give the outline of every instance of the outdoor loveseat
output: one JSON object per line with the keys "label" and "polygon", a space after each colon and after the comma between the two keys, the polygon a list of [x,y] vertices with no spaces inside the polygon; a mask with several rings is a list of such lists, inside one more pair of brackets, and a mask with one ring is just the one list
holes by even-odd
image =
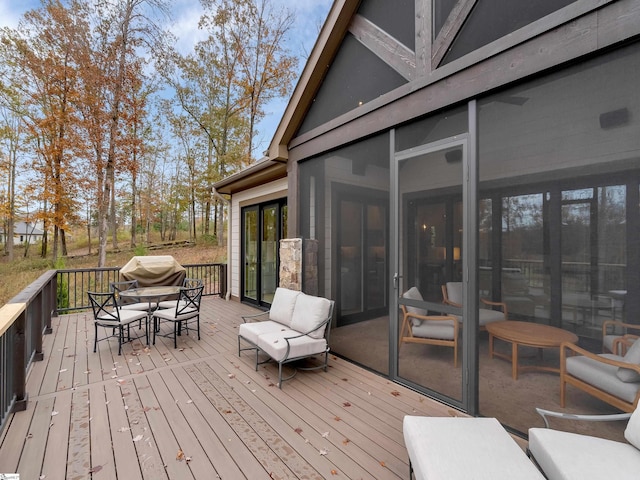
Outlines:
{"label": "outdoor loveseat", "polygon": [[[321,297],[308,295],[301,292],[279,287],[276,291],[269,311],[254,315],[242,317],[244,323],[240,325],[238,332],[238,354],[245,350],[256,350],[256,371],[261,362],[259,358],[261,352],[267,356],[278,363],[278,386],[282,388],[282,382],[293,377],[297,370],[287,377],[283,378],[282,373],[283,365],[291,362],[318,355],[324,358],[319,365],[308,367],[297,367],[303,370],[310,370],[322,368],[326,371],[328,365],[329,337],[334,305],[334,301]],[[242,347],[242,342],[250,345]]]}

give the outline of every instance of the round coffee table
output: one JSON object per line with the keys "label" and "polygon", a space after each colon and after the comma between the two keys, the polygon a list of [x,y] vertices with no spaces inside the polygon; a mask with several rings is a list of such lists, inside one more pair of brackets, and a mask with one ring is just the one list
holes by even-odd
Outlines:
{"label": "round coffee table", "polygon": [[[539,365],[518,366],[518,345],[540,348],[558,348],[563,342],[578,343],[578,337],[573,333],[559,328],[541,324],[518,321],[500,321],[487,324],[486,328],[489,333],[489,358],[498,357],[512,362],[512,379],[517,380],[519,371],[535,370],[559,373],[559,368]],[[512,355],[510,356],[494,351],[494,338],[512,343]]]}

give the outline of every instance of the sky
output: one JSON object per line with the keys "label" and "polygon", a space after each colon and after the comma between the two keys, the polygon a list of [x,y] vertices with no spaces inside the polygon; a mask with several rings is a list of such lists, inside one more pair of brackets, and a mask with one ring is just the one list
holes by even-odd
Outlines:
{"label": "sky", "polygon": [[[289,35],[288,47],[293,54],[300,56],[299,69],[300,74],[306,61],[306,57],[311,51],[332,4],[333,0],[270,0],[276,8],[280,7],[294,12],[296,17],[293,28]],[[201,11],[199,0],[173,0],[173,24],[171,29],[178,38],[177,47],[183,54],[191,51],[193,45],[202,38],[202,34],[197,27]],[[275,99],[265,106],[266,117],[258,125],[257,147],[255,152],[261,152],[267,149],[284,111],[289,99]],[[0,0],[0,27],[8,27],[15,28],[24,12],[41,6],[40,0]]]}

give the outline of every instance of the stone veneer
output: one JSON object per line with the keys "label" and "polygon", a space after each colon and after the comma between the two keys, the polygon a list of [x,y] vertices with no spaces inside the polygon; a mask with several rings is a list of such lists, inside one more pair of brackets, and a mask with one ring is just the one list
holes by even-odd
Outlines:
{"label": "stone veneer", "polygon": [[290,289],[304,292],[311,295],[318,295],[318,272],[317,259],[318,245],[317,240],[309,239],[294,238],[280,240],[280,247],[279,251],[280,259],[279,286]]}

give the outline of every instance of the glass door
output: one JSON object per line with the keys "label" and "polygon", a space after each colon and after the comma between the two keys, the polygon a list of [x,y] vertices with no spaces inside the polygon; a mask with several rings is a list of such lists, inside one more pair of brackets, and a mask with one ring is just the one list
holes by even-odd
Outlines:
{"label": "glass door", "polygon": [[243,298],[256,301],[258,300],[258,292],[257,287],[258,279],[257,275],[258,265],[258,207],[250,207],[243,210],[243,283]]}
{"label": "glass door", "polygon": [[[448,139],[396,153],[396,233],[397,249],[395,285],[398,301],[398,330],[397,373],[401,381],[437,397],[441,397],[454,404],[461,404],[463,395],[462,355],[463,349],[463,329],[467,328],[467,322],[463,322],[463,309],[443,305],[442,287],[452,281],[459,292],[463,291],[462,263],[463,209],[463,167],[467,149],[466,138],[462,138]],[[452,314],[455,321],[442,319],[443,314]],[[409,316],[415,312],[420,316]]]}
{"label": "glass door", "polygon": [[242,208],[242,261],[243,265],[241,282],[242,288],[242,300],[259,305],[268,306],[272,301],[278,283],[279,257],[279,241],[286,236],[286,227],[287,207],[283,200]]}
{"label": "glass door", "polygon": [[278,272],[278,243],[279,239],[278,232],[278,204],[273,205],[266,205],[261,209],[262,221],[261,250],[260,254],[261,264],[260,272],[261,278],[261,300],[267,303],[271,303],[277,286]]}

